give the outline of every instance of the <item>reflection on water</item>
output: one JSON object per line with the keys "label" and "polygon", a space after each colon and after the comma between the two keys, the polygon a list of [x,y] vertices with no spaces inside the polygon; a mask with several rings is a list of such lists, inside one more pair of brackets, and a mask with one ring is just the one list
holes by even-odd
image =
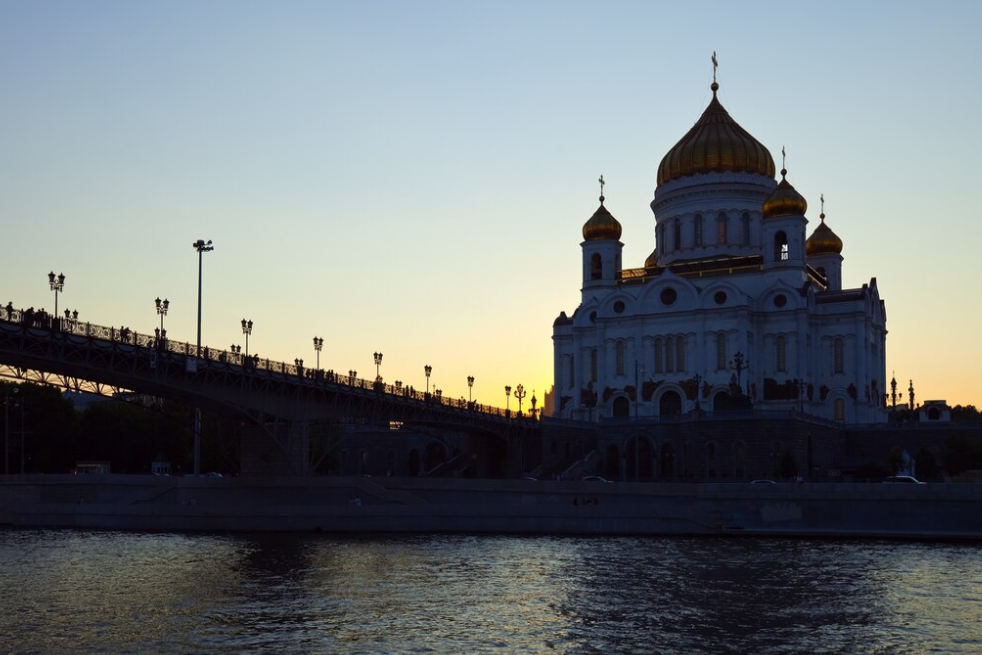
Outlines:
{"label": "reflection on water", "polygon": [[0,530],[0,587],[5,595],[0,621],[0,653],[454,653],[782,653],[901,654],[982,652],[982,545],[808,540],[422,536],[353,539],[311,535],[232,536]]}

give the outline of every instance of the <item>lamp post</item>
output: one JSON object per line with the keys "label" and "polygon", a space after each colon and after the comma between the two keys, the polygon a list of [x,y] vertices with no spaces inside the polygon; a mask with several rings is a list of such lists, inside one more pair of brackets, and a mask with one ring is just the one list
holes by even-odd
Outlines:
{"label": "lamp post", "polygon": [[55,293],[55,301],[53,317],[57,320],[58,316],[58,293],[63,291],[65,276],[62,272],[57,276],[52,272],[48,274],[50,289]]}
{"label": "lamp post", "polygon": [[522,403],[523,399],[528,395],[524,388],[522,384],[518,384],[513,393],[518,401],[519,405],[519,415],[523,414],[522,413]]}
{"label": "lamp post", "polygon": [[472,376],[467,376],[468,392],[468,400],[469,404],[473,402],[472,399],[472,390],[475,378]]}
{"label": "lamp post", "polygon": [[746,367],[744,356],[739,350],[735,355],[730,367],[732,370],[736,371],[737,377],[737,386],[742,390],[741,378],[742,372]]}
{"label": "lamp post", "polygon": [[532,420],[535,421],[536,417],[536,408],[537,400],[535,395],[535,391],[533,389],[533,393],[530,403],[531,401],[532,409]]}
{"label": "lamp post", "polygon": [[[5,420],[5,439],[4,462],[4,471],[5,475],[9,474],[9,395],[11,390],[9,385],[5,385],[4,398]],[[15,386],[14,391],[18,390]]]}
{"label": "lamp post", "polygon": [[245,336],[245,352],[247,358],[248,354],[249,346],[248,348],[249,336],[251,335],[253,326],[253,322],[244,318],[241,321],[242,332]]}
{"label": "lamp post", "polygon": [[[203,253],[213,251],[214,248],[211,240],[205,241],[200,239],[192,244],[199,256],[198,298],[196,355],[200,358],[201,346],[202,295],[202,271]],[[193,475],[198,476],[200,473],[200,452],[201,430],[201,414],[200,407],[196,405],[194,419]]]}
{"label": "lamp post", "polygon": [[380,370],[380,366],[382,362],[383,356],[382,352],[375,352],[373,355],[375,366],[376,364],[376,382],[381,382]]}
{"label": "lamp post", "polygon": [[162,300],[158,297],[155,299],[156,311],[160,318],[160,333],[162,338],[164,335],[164,318],[168,312],[169,306],[169,300],[167,299]]}
{"label": "lamp post", "polygon": [[424,366],[424,370],[427,382],[427,389],[426,393],[429,394],[429,386],[430,378],[432,371],[432,366],[428,364]]}
{"label": "lamp post", "polygon": [[506,416],[510,416],[510,396],[512,391],[512,387],[510,385],[506,385],[504,389],[505,389],[506,399]]}
{"label": "lamp post", "polygon": [[319,362],[320,353],[323,347],[324,338],[319,338],[315,336],[313,339],[313,343],[316,354],[316,367],[318,371],[320,369]]}

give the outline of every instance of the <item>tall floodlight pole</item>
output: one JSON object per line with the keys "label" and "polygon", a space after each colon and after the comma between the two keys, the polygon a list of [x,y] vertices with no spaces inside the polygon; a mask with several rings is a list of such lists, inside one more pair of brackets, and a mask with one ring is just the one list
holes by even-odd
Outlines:
{"label": "tall floodlight pole", "polygon": [[430,378],[432,371],[432,366],[428,364],[424,366],[424,370],[427,382],[427,389],[426,393],[429,394],[429,386]]}
{"label": "tall floodlight pole", "polygon": [[[191,245],[193,245],[199,255],[198,299],[196,356],[200,358],[201,348],[202,295],[202,269],[203,253],[213,251],[212,240],[205,241],[200,239]],[[200,406],[195,406],[194,431],[193,474],[196,476],[200,475],[200,452],[201,430],[201,415]]]}
{"label": "tall floodlight pole", "polygon": [[58,293],[63,291],[64,285],[65,275],[62,273],[57,276],[52,272],[48,274],[50,289],[55,293],[55,300],[53,317],[57,320],[58,316]]}
{"label": "tall floodlight pole", "polygon": [[319,362],[320,353],[323,347],[323,338],[319,338],[315,336],[313,339],[313,343],[316,354],[316,367],[318,371],[320,369]]}
{"label": "tall floodlight pole", "polygon": [[504,389],[505,389],[506,399],[506,416],[510,415],[510,396],[512,391],[512,387],[510,385],[506,385]]}
{"label": "tall floodlight pole", "polygon": [[10,387],[5,385],[4,407],[5,411],[5,439],[4,462],[4,471],[5,475],[9,475],[9,399]]}
{"label": "tall floodlight pole", "polygon": [[467,376],[468,392],[468,402],[472,404],[472,388],[475,380],[474,376]]}
{"label": "tall floodlight pole", "polygon": [[381,382],[380,371],[380,366],[382,362],[383,358],[383,354],[380,352],[375,352],[373,355],[376,368],[376,382]]}

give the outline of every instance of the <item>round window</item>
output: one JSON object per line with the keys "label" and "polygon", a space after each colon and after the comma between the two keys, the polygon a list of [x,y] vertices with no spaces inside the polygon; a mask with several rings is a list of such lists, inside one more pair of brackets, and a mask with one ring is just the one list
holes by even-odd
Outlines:
{"label": "round window", "polygon": [[780,308],[785,306],[787,302],[787,297],[783,294],[778,294],[774,299],[774,305]]}
{"label": "round window", "polygon": [[662,303],[667,306],[673,305],[677,299],[677,292],[671,288],[667,288],[662,291],[660,298]]}
{"label": "round window", "polygon": [[614,303],[613,308],[615,312],[619,314],[624,312],[626,307],[623,301],[618,300]]}
{"label": "round window", "polygon": [[716,304],[721,305],[725,303],[727,299],[726,293],[722,291],[718,291],[714,296],[714,300]]}

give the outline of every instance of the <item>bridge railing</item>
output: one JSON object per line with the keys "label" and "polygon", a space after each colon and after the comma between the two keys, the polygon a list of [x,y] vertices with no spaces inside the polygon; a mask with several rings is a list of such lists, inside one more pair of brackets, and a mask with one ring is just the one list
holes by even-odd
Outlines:
{"label": "bridge railing", "polygon": [[65,334],[103,341],[125,344],[138,348],[202,359],[211,362],[241,367],[244,372],[253,371],[296,377],[308,380],[313,384],[332,384],[390,396],[394,399],[440,406],[463,412],[469,412],[515,420],[528,421],[533,419],[528,413],[514,412],[501,408],[417,390],[411,385],[389,385],[380,379],[368,380],[330,370],[305,368],[298,359],[292,364],[204,346],[199,349],[196,345],[167,338],[166,333],[156,330],[154,335],[142,334],[125,327],[106,327],[78,320],[67,313],[62,317],[56,317],[42,311],[15,309],[9,303],[5,306],[0,305],[0,320]]}

